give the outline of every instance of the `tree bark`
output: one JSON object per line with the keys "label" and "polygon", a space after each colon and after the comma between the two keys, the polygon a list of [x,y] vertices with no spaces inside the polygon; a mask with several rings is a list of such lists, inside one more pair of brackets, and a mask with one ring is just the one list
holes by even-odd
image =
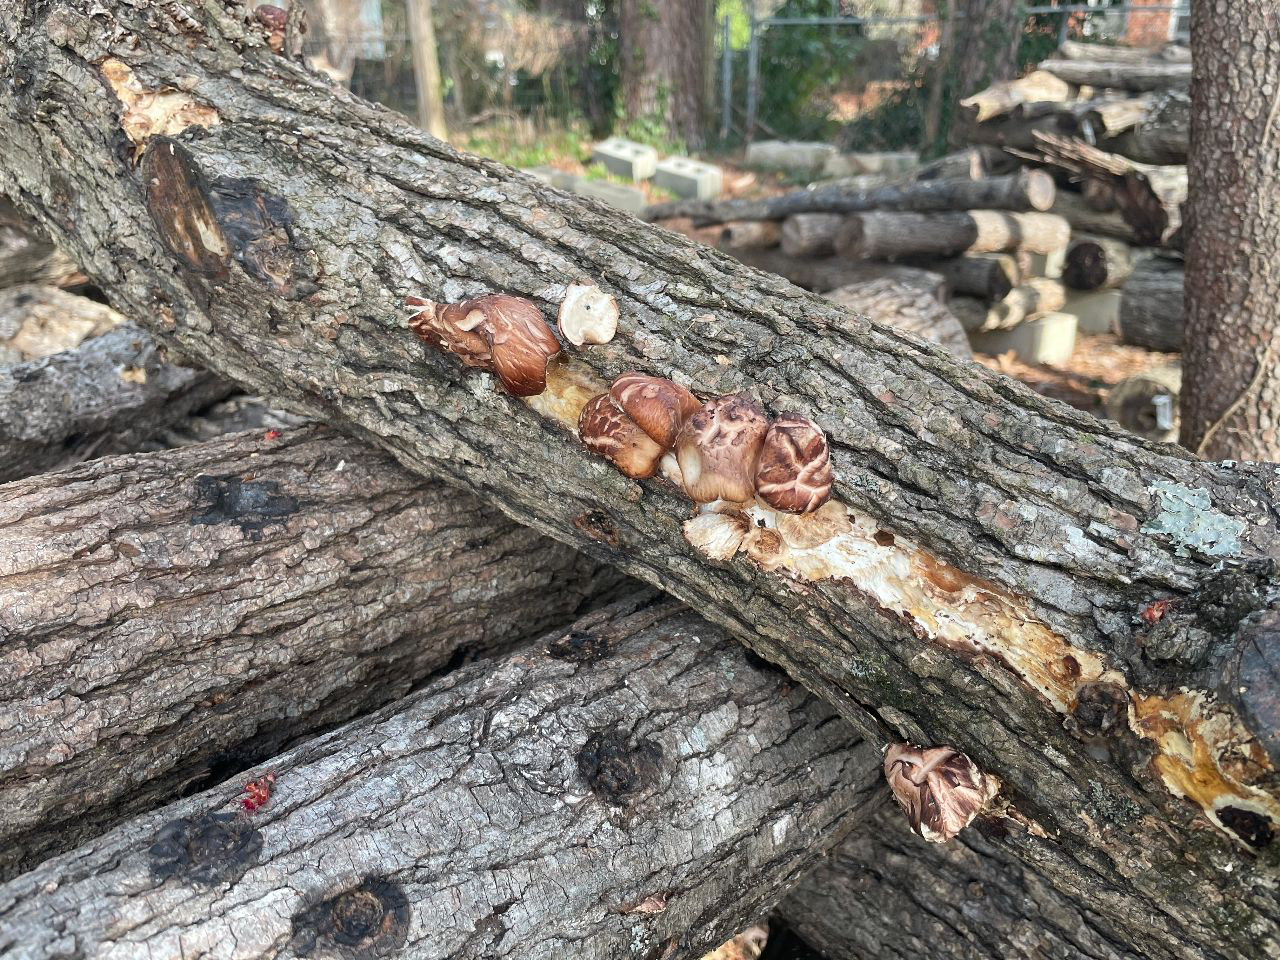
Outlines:
{"label": "tree bark", "polygon": [[834,254],[834,240],[844,220],[841,214],[827,213],[794,214],[783,221],[781,231],[781,247],[784,254],[795,257],[826,257]]}
{"label": "tree bark", "polygon": [[1181,437],[1184,445],[1211,458],[1280,461],[1280,338],[1275,317],[1280,295],[1280,141],[1280,56],[1275,47],[1277,3],[1270,0],[1259,5],[1215,5],[1194,12],[1193,31],[1197,81],[1192,105],[1187,263],[1187,328]]}
{"label": "tree bark", "polygon": [[[0,156],[0,189],[20,196],[120,307],[225,374],[381,444],[412,469],[475,491],[535,528],[590,551],[694,604],[826,697],[870,740],[954,745],[1001,780],[1009,835],[1001,842],[1067,896],[1089,898],[1135,949],[1155,958],[1258,956],[1280,949],[1269,839],[1280,824],[1280,802],[1246,702],[1270,689],[1260,682],[1217,692],[1215,662],[1242,644],[1236,622],[1268,594],[1277,514],[1274,470],[1221,464],[1137,439],[746,267],[720,253],[454,150],[270,53],[240,9],[142,1],[105,9],[86,0],[59,0],[34,7],[3,0],[0,105],[12,147]],[[789,544],[772,571],[748,559],[711,561],[683,538],[690,503],[662,480],[630,482],[581,446],[572,430],[585,401],[626,369],[675,377],[703,397],[749,389],[768,408],[812,415],[829,435],[839,535],[826,550]],[[561,357],[542,396],[520,402],[497,389],[494,379],[416,343],[401,317],[406,294],[451,301],[497,289],[531,298],[552,318],[569,282],[596,282],[616,298],[622,320],[614,340]],[[102,94],[126,64],[144,88],[199,91],[180,123],[210,123],[198,136],[144,135],[139,112]],[[1091,723],[1097,700],[1128,700],[1133,719],[1100,750],[1063,724]],[[1180,601],[1161,628],[1184,641],[1152,644],[1138,612],[1157,597]],[[1250,601],[1217,618],[1202,601],[1227,583]],[[141,165],[119,156],[123,124],[144,141]],[[778,522],[749,505],[749,519]]]}
{"label": "tree bark", "polygon": [[950,293],[974,296],[993,302],[1003,300],[1022,280],[1021,271],[1015,258],[1005,254],[980,254],[929,262],[927,267],[945,277]]}
{"label": "tree bark", "polygon": [[[51,861],[0,889],[0,952],[14,960],[46,958],[71,941],[81,956],[149,957],[235,948],[236,957],[391,956],[469,960],[701,956],[771,907],[797,875],[858,820],[861,808],[883,796],[879,753],[826,705],[773,669],[754,667],[730,636],[670,601],[645,608],[623,601],[500,661],[464,667],[374,714],[292,750],[245,776],[274,775],[272,796],[256,813],[241,810],[240,784],[225,785],[142,816],[66,856]],[[339,927],[345,904],[332,902],[362,884],[398,905],[370,937]],[[196,831],[207,846],[184,843]]]}
{"label": "tree bark", "polygon": [[1158,351],[1178,351],[1183,349],[1185,316],[1184,295],[1184,267],[1182,262],[1159,257],[1150,257],[1137,264],[1123,286],[1119,317],[1120,336],[1124,342]]}
{"label": "tree bark", "polygon": [[760,251],[734,251],[734,257],[752,267],[782,276],[798,286],[821,294],[842,287],[878,279],[887,278],[899,283],[924,289],[935,299],[942,303],[946,298],[945,279],[938,273],[917,267],[871,261],[856,262],[840,257],[814,259],[790,257],[778,250]]}
{"label": "tree bark", "polygon": [[1066,254],[1062,278],[1065,285],[1073,289],[1086,291],[1121,286],[1133,272],[1135,261],[1135,251],[1126,242],[1107,237],[1076,234]]}
{"label": "tree bark", "polygon": [[701,150],[705,142],[705,86],[709,63],[707,56],[708,0],[619,0],[620,82],[628,119],[633,121],[656,118],[662,122],[670,139],[682,142],[689,151]]}
{"label": "tree bark", "polygon": [[1008,113],[1020,105],[1028,103],[1039,103],[1064,102],[1070,99],[1071,88],[1068,83],[1045,71],[1035,71],[1021,78],[996,84],[961,100],[959,105],[971,111],[970,116],[973,122],[980,123]]}
{"label": "tree bark", "polygon": [[[1018,71],[1018,48],[1021,35],[1022,19],[1019,0],[956,0],[947,7],[954,19],[954,50],[951,54],[952,96],[958,101],[996,83],[1013,79]],[[948,137],[953,149],[968,144],[968,134],[974,126],[970,123],[952,122]]]}
{"label": "tree bark", "polygon": [[167,802],[194,783],[215,783],[296,741],[393,701],[448,664],[485,655],[571,619],[586,601],[621,581],[617,574],[498,516],[474,498],[407,473],[383,453],[317,428],[302,428],[272,440],[257,432],[172,451],[107,459],[0,487],[0,537],[6,544],[0,587],[0,673],[9,678],[0,697],[0,714],[17,720],[0,734],[0,875],[10,876],[137,813]]}
{"label": "tree bark", "polygon": [[1055,189],[1051,178],[1042,171],[1028,170],[1016,175],[975,180],[963,179],[916,180],[870,187],[850,187],[839,182],[819,184],[773,197],[756,200],[699,201],[687,200],[651,205],[644,210],[644,218],[650,221],[688,216],[699,224],[718,223],[744,219],[782,219],[800,213],[850,213],[880,210],[927,212],[978,209],[1023,211],[1048,210],[1054,203]]}
{"label": "tree bark", "polygon": [[0,290],[0,364],[17,363],[39,359],[76,347],[85,340],[103,334],[124,322],[124,318],[109,307],[84,297],[68,293],[56,287],[26,284]]}
{"label": "tree bark", "polygon": [[1040,63],[1040,69],[1051,73],[1072,84],[1102,88],[1111,88],[1139,92],[1173,90],[1186,90],[1191,86],[1192,68],[1191,63],[1149,61],[1131,62],[1066,60],[1052,59]]}
{"label": "tree bark", "polygon": [[988,210],[974,210],[966,212],[924,214],[877,212],[849,215],[836,239],[836,249],[842,256],[853,259],[884,259],[924,255],[949,256],[990,252],[1019,251],[1048,254],[1066,246],[1069,240],[1069,224],[1058,216],[1042,213],[1005,213]]}
{"label": "tree bark", "polygon": [[1135,127],[1104,143],[1106,149],[1137,162],[1155,165],[1186,165],[1188,161],[1191,119],[1191,100],[1188,94],[1171,92],[1160,97],[1148,115]]}
{"label": "tree bark", "polygon": [[83,343],[80,347],[35,361],[0,368],[0,483],[98,457],[137,450],[160,430],[234,391],[234,385],[211,372],[179,366],[164,360],[149,334],[127,325]]}
{"label": "tree bark", "polygon": [[856,315],[874,317],[877,321],[912,334],[924,340],[937,343],[953,355],[967,359],[972,357],[968,339],[956,316],[927,288],[905,284],[889,277],[843,286],[825,295],[827,299],[846,307]]}
{"label": "tree bark", "polygon": [[1059,311],[1065,304],[1065,289],[1061,283],[1055,280],[1039,277],[1028,277],[999,302],[989,304],[984,301],[967,298],[957,298],[952,307],[964,330],[971,333],[1014,328],[1033,314]]}

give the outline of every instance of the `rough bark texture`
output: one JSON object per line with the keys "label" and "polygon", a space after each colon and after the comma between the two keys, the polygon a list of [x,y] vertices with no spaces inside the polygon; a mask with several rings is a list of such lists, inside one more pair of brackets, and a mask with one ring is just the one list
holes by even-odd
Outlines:
{"label": "rough bark texture", "polygon": [[[0,114],[13,143],[0,158],[0,189],[19,194],[121,307],[226,374],[382,444],[408,466],[478,492],[517,518],[667,589],[735,632],[834,703],[865,738],[954,745],[1000,779],[1006,808],[1033,825],[1000,841],[1066,895],[1087,899],[1138,949],[1156,958],[1261,955],[1279,950],[1273,836],[1280,814],[1271,762],[1208,687],[1235,644],[1238,619],[1264,602],[1277,545],[1274,469],[1214,464],[1121,433],[996,375],[741,265],[725,255],[447,147],[271,53],[242,9],[140,1],[107,9],[84,0],[59,0],[36,7],[0,1]],[[810,414],[827,431],[836,478],[831,515],[852,525],[826,548],[789,547],[769,572],[747,557],[713,562],[683,539],[690,503],[663,480],[630,482],[579,445],[572,428],[585,400],[626,369],[674,377],[704,397],[751,389],[770,410]],[[554,365],[547,394],[525,403],[414,340],[402,317],[405,294],[452,301],[497,288],[530,297],[553,318],[568,282],[595,281],[616,297],[622,319],[610,344],[573,351]],[[120,124],[140,135],[142,116],[112,100],[100,63],[116,78],[127,63],[145,89],[175,88],[204,129],[148,139],[138,167]],[[1111,726],[1105,754],[1079,733],[1127,698],[1133,725]],[[1176,600],[1155,645],[1138,613],[1155,598]],[[1226,606],[1201,603],[1216,590],[1242,599]]]}
{"label": "rough bark texture", "polygon": [[8,678],[0,697],[0,715],[12,718],[0,731],[0,876],[12,874],[135,813],[172,800],[190,782],[217,781],[279,751],[281,746],[375,708],[403,694],[452,661],[483,655],[570,619],[584,602],[621,579],[611,571],[494,513],[473,497],[416,477],[364,444],[306,427],[271,440],[256,432],[175,451],[114,458],[0,487],[0,674]]}
{"label": "rough bark texture", "polygon": [[1119,316],[1119,333],[1124,342],[1158,351],[1177,351],[1183,349],[1185,317],[1184,290],[1184,266],[1182,262],[1161,257],[1151,257],[1139,262],[1123,285]]}
{"label": "rough bark texture", "polygon": [[149,334],[128,325],[83,343],[78,348],[26,363],[0,368],[0,483],[100,456],[137,450],[160,430],[232,392],[235,386],[215,374],[166,362]]}
{"label": "rough bark texture", "polygon": [[1196,78],[1191,126],[1189,225],[1187,251],[1187,327],[1181,437],[1184,445],[1208,457],[1280,461],[1280,325],[1277,320],[1280,286],[1280,110],[1280,6],[1274,0],[1245,6],[1216,0],[1200,4],[1192,14]]}
{"label": "rough bark texture", "polygon": [[1142,163],[1162,165],[1187,164],[1191,122],[1191,99],[1186,93],[1170,92],[1160,97],[1154,106],[1138,125],[1104,144],[1106,149]]}
{"label": "rough bark texture", "polygon": [[946,300],[946,283],[940,274],[923,268],[873,261],[856,262],[840,257],[814,259],[790,257],[778,250],[760,251],[734,251],[734,257],[755,268],[776,274],[807,290],[822,293],[841,287],[883,278],[891,279],[900,283],[925,289],[941,303]]}
{"label": "rough bark texture", "polygon": [[965,178],[913,180],[867,187],[852,186],[838,182],[817,184],[800,190],[758,200],[699,201],[687,200],[651,205],[644,210],[644,219],[651,221],[688,216],[698,225],[744,219],[781,219],[801,213],[853,213],[877,210],[929,212],[986,209],[1019,211],[1048,210],[1052,205],[1056,191],[1052,180],[1044,171],[1028,170],[1016,175],[975,180]]}
{"label": "rough bark texture", "polygon": [[937,343],[953,355],[967,359],[972,357],[967,336],[956,317],[928,287],[906,283],[892,278],[880,278],[843,286],[826,294],[826,298],[847,308],[852,312],[904,330],[925,340]]}
{"label": "rough bark texture", "polygon": [[1070,226],[1060,217],[1042,213],[1008,213],[986,210],[972,210],[967,212],[925,214],[876,212],[849,215],[836,239],[836,248],[841,255],[853,259],[888,259],[926,254],[944,256],[989,252],[1018,251],[1047,254],[1067,246]]}
{"label": "rough bark texture", "polygon": [[[0,888],[0,954],[42,960],[74,943],[78,956],[146,957],[235,953],[235,957],[400,957],[475,960],[699,956],[747,925],[858,819],[861,807],[883,795],[879,753],[823,703],[766,665],[754,666],[731,636],[667,601],[627,615],[636,604],[624,601],[501,661],[457,669],[419,693],[281,756],[247,776],[274,774],[272,797],[252,815],[240,809],[238,785],[223,786],[147,815]],[[341,924],[353,903],[342,895],[361,886],[397,908],[374,913],[370,938]],[[203,845],[182,842],[199,830]]]}
{"label": "rough bark texture", "polygon": [[689,150],[701,150],[705,137],[706,78],[709,66],[707,56],[708,0],[619,0],[620,84],[629,120],[658,120],[665,124],[669,138],[683,142]]}
{"label": "rough bark texture", "polygon": [[1071,289],[1086,291],[1121,286],[1133,272],[1135,261],[1141,257],[1124,241],[1108,237],[1076,234],[1073,238],[1064,262],[1062,278],[1064,284]]}
{"label": "rough bark texture", "polygon": [[859,829],[802,878],[778,909],[790,927],[827,957],[848,960],[1009,960],[1016,957],[1048,960],[1139,960],[1141,954],[1129,949],[1086,900],[1077,902],[1061,895],[996,844],[972,829],[947,845],[930,844],[903,827],[899,810],[888,804],[863,828]]}
{"label": "rough bark texture", "polygon": [[1058,60],[1043,61],[1039,67],[1072,84],[1137,91],[1186,90],[1191,86],[1192,68],[1190,63],[1145,61],[1129,63],[1115,62]]}
{"label": "rough bark texture", "polygon": [[0,291],[0,364],[16,363],[39,359],[77,346],[86,339],[103,334],[124,322],[124,318],[109,307],[83,297],[68,293],[54,286],[23,284]]}

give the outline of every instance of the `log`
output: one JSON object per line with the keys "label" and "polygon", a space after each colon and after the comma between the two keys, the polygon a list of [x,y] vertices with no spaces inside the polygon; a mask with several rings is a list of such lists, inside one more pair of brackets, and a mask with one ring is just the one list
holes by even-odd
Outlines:
{"label": "log", "polygon": [[1071,85],[1044,70],[1037,70],[1017,79],[995,84],[960,101],[960,106],[968,111],[968,118],[973,122],[982,122],[1008,113],[1018,106],[1025,103],[1064,102],[1071,98]]}
{"label": "log", "polygon": [[937,343],[953,355],[967,359],[972,357],[968,339],[956,316],[928,290],[885,278],[843,286],[825,295],[827,299],[846,307],[852,312],[911,334],[924,340]]}
{"label": "log", "polygon": [[123,323],[125,319],[110,307],[51,286],[24,284],[0,290],[0,364],[17,363],[38,359],[75,347],[85,340],[102,334]]}
{"label": "log", "polygon": [[1066,221],[1052,214],[1036,213],[1007,213],[975,209],[967,212],[926,214],[877,212],[849,215],[836,239],[836,248],[840,255],[852,259],[889,259],[907,256],[931,255],[942,256],[1019,250],[1047,254],[1067,245],[1070,229]]}
{"label": "log", "polygon": [[295,742],[400,697],[448,664],[483,656],[571,619],[584,603],[621,580],[615,573],[500,517],[473,497],[410,475],[382,453],[319,428],[301,428],[275,438],[256,432],[171,451],[108,458],[0,487],[0,539],[7,545],[0,573],[0,674],[9,678],[0,697],[0,715],[18,719],[0,732],[0,875],[10,877],[196,785],[217,782]]}
{"label": "log", "polygon": [[790,257],[778,250],[762,251],[736,251],[736,258],[754,268],[776,274],[807,290],[822,293],[841,287],[883,278],[923,289],[941,303],[947,299],[946,281],[939,273],[918,267],[874,261],[853,262],[842,257],[813,259]]}
{"label": "log", "polygon": [[784,254],[795,257],[824,257],[833,255],[835,238],[843,223],[843,215],[828,213],[795,214],[784,220],[781,229],[781,247]]}
{"label": "log", "polygon": [[720,246],[730,251],[768,249],[778,246],[781,240],[781,225],[775,220],[740,220],[726,224],[721,234]]}
{"label": "log", "polygon": [[910,174],[916,180],[951,179],[963,179],[976,180],[1009,172],[1008,157],[979,147],[970,147],[944,155],[921,166]]}
{"label": "log", "polygon": [[1093,210],[1103,214],[1119,210],[1116,192],[1111,182],[1095,179],[1085,179],[1080,186],[1080,195],[1086,206]]}
{"label": "log", "polygon": [[87,280],[75,264],[34,227],[30,220],[23,216],[6,197],[0,195],[0,290],[19,284],[49,285],[61,287],[83,285]]}
{"label": "log", "polygon": [[777,910],[790,928],[824,956],[864,960],[910,960],[924,956],[941,960],[1008,960],[1013,957],[1033,957],[1045,960],[1130,960],[1135,954],[1088,902],[1065,897],[1012,857],[997,843],[972,830],[946,845],[929,844],[902,827],[892,806],[883,808],[803,877]]}
{"label": "log", "polygon": [[973,142],[1001,149],[1033,150],[1036,145],[1035,135],[1040,132],[1067,137],[1081,136],[1083,130],[1082,119],[1073,110],[1055,109],[1052,113],[1035,116],[1012,114],[969,127],[969,137]]}
{"label": "log", "polygon": [[1065,190],[1060,190],[1057,195],[1051,212],[1067,220],[1073,232],[1077,232],[1105,236],[1121,240],[1132,246],[1140,246],[1137,234],[1118,212],[1101,212],[1092,208],[1079,193],[1075,193]]}
{"label": "log", "polygon": [[1124,241],[1108,237],[1076,234],[1067,250],[1062,279],[1064,284],[1071,289],[1087,291],[1121,286],[1133,271],[1135,260],[1141,257]]}
{"label": "log", "polygon": [[[1095,137],[1100,140],[1117,137],[1121,134],[1143,123],[1152,113],[1159,98],[1154,93],[1140,96],[1108,99],[1096,101],[1086,115],[1086,120],[1089,124]],[[1108,149],[1113,149],[1113,144],[1107,144]]]}
{"label": "log", "polygon": [[966,297],[957,298],[953,301],[952,310],[966,332],[973,333],[1013,328],[1034,314],[1056,312],[1065,305],[1066,293],[1063,284],[1053,279],[1038,277],[1028,277],[1000,301],[989,305],[984,301]]}
{"label": "log", "polygon": [[[144,815],[0,888],[0,953],[13,960],[42,960],[72,942],[80,956],[152,957],[233,950],[236,957],[613,958],[627,956],[701,956],[771,907],[795,878],[860,818],[860,811],[883,791],[879,753],[826,705],[774,669],[754,667],[731,636],[671,602],[645,607],[623,601],[502,660],[463,667],[373,714],[293,749],[238,779]],[[266,805],[245,811],[243,782],[274,776]]]}
{"label": "log", "polygon": [[1165,442],[1177,442],[1179,423],[1178,412],[1182,381],[1182,372],[1179,363],[1158,367],[1126,378],[1107,391],[1104,407],[1107,416],[1132,432],[1151,440]]}
{"label": "log", "polygon": [[1170,92],[1159,97],[1149,113],[1138,125],[1103,144],[1107,150],[1124,156],[1136,162],[1154,165],[1186,165],[1189,147],[1191,119],[1191,99],[1186,93]]}
{"label": "log", "polygon": [[[1280,950],[1269,863],[1280,805],[1257,738],[1228,695],[1200,696],[1217,683],[1211,664],[1243,643],[1234,612],[1216,621],[1193,656],[1172,663],[1147,646],[1138,611],[1157,597],[1195,606],[1231,581],[1254,585],[1240,596],[1268,596],[1267,564],[1276,557],[1274,471],[1243,462],[1229,467],[1135,437],[874,323],[704,246],[450,148],[269,51],[239,8],[150,0],[111,5],[65,0],[33,6],[0,0],[0,95],[12,149],[0,152],[0,182],[88,271],[112,302],[191,355],[264,395],[380,444],[410,468],[474,491],[519,520],[678,595],[830,699],[858,733],[879,746],[893,740],[954,746],[1000,780],[1008,849],[1063,894],[1087,901],[1136,953],[1154,958],[1259,955]],[[628,481],[580,444],[573,427],[585,401],[625,369],[675,377],[702,398],[750,390],[771,413],[791,410],[814,417],[829,436],[836,505],[825,514],[842,533],[826,552],[798,545],[771,559],[766,534],[751,537],[756,556],[712,561],[683,537],[691,503],[664,479]],[[553,321],[568,283],[596,283],[616,300],[621,320],[611,342],[568,351],[554,363],[545,393],[523,401],[505,394],[494,377],[415,341],[402,316],[407,294],[448,302],[498,289],[528,298]],[[1088,721],[1104,690],[1129,703],[1134,721],[1099,749],[1063,725],[1080,712]],[[163,132],[120,79],[129,70],[143,90],[168,90]],[[135,168],[118,157],[127,129],[143,155]],[[102,93],[113,77],[132,107]],[[68,183],[76,198],[74,223],[64,216]]]}
{"label": "log", "polygon": [[1068,40],[1062,43],[1057,52],[1057,57],[1068,60],[1142,64],[1152,62],[1191,63],[1191,52],[1189,47],[1171,43],[1157,49]]}
{"label": "log", "polygon": [[972,296],[992,302],[1003,300],[1015,286],[1021,282],[1022,272],[1015,257],[1005,254],[977,254],[929,262],[929,268],[943,276],[951,293]]}
{"label": "log", "polygon": [[1120,336],[1124,342],[1157,351],[1177,351],[1182,350],[1185,318],[1184,295],[1184,270],[1182,262],[1161,257],[1152,257],[1137,263],[1123,286],[1119,319]]}
{"label": "log", "polygon": [[850,213],[874,210],[916,211],[921,212],[979,209],[1023,211],[1047,210],[1053,203],[1055,189],[1051,178],[1041,170],[1026,170],[1014,175],[975,180],[965,178],[907,181],[870,187],[850,187],[837,182],[823,183],[772,197],[755,200],[700,201],[684,200],[652,205],[644,209],[643,218],[650,221],[690,216],[698,225],[748,219],[782,219],[799,213]]}
{"label": "log", "polygon": [[0,368],[0,483],[100,456],[137,450],[161,429],[234,391],[232,383],[214,374],[166,362],[149,334],[127,325],[83,343],[80,347],[35,361]]}
{"label": "log", "polygon": [[1141,61],[1135,62],[1070,60],[1052,59],[1040,62],[1039,69],[1050,73],[1071,84],[1101,88],[1112,88],[1139,92],[1190,89],[1192,70],[1190,62]]}

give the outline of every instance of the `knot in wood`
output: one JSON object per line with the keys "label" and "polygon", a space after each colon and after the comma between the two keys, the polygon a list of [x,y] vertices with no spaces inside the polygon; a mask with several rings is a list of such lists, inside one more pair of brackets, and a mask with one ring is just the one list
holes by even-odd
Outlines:
{"label": "knot in wood", "polygon": [[598,661],[608,653],[610,646],[608,639],[596,633],[576,630],[572,630],[552,640],[548,645],[547,652],[552,658],[575,663],[590,663]]}
{"label": "knot in wood", "polygon": [[247,821],[230,813],[218,814],[207,812],[196,817],[182,818],[168,822],[159,832],[150,853],[152,875],[162,880],[172,877],[203,885],[235,881],[257,862],[262,848],[262,836]]}
{"label": "knot in wood", "polygon": [[662,761],[662,750],[660,745],[649,739],[634,740],[624,731],[615,727],[590,736],[577,755],[578,770],[594,794],[609,803],[617,805],[627,805],[656,784]]}
{"label": "knot in wood", "polygon": [[368,959],[391,956],[402,947],[406,939],[410,914],[408,899],[399,885],[384,878],[366,878],[359,884],[308,908],[294,918],[293,947],[299,956]]}
{"label": "knot in wood", "polygon": [[1117,735],[1124,727],[1127,719],[1129,696],[1125,688],[1119,684],[1105,681],[1091,681],[1077,687],[1076,698],[1071,708],[1075,731],[1084,737],[1107,737]]}

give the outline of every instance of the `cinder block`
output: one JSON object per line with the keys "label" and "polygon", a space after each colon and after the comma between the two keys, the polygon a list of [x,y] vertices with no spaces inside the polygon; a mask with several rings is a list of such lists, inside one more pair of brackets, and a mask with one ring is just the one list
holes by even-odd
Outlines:
{"label": "cinder block", "polygon": [[775,140],[752,143],[748,146],[745,160],[747,167],[767,171],[778,171],[811,176],[819,173],[830,158],[836,155],[836,148],[829,144],[818,142],[780,141]]}
{"label": "cinder block", "polygon": [[1084,333],[1116,333],[1118,329],[1122,292],[1119,288],[1090,291],[1069,291],[1062,312],[1072,314],[1078,318],[1080,331]]}
{"label": "cinder block", "polygon": [[684,157],[670,157],[658,163],[654,181],[656,185],[670,190],[681,197],[702,200],[711,200],[720,195],[722,187],[722,172],[719,167]]}
{"label": "cinder block", "polygon": [[568,189],[578,194],[596,199],[617,208],[633,213],[639,213],[647,204],[644,193],[638,189],[605,181],[596,181],[578,177]]}
{"label": "cinder block", "polygon": [[548,166],[540,166],[532,168],[522,168],[523,172],[555,187],[568,190],[572,188],[572,184],[578,177],[574,174]]}
{"label": "cinder block", "polygon": [[1061,278],[1064,266],[1067,248],[1063,247],[1048,254],[1043,254],[1029,253],[1029,275],[1053,279]]}
{"label": "cinder block", "polygon": [[997,356],[1012,350],[1020,361],[1030,364],[1065,365],[1074,350],[1077,330],[1077,318],[1072,314],[1056,312],[1036,315],[1011,329],[970,334],[970,343],[975,352]]}
{"label": "cinder block", "polygon": [[654,148],[621,138],[613,137],[594,145],[592,156],[593,160],[602,164],[613,174],[635,181],[645,180],[654,176],[659,156]]}

